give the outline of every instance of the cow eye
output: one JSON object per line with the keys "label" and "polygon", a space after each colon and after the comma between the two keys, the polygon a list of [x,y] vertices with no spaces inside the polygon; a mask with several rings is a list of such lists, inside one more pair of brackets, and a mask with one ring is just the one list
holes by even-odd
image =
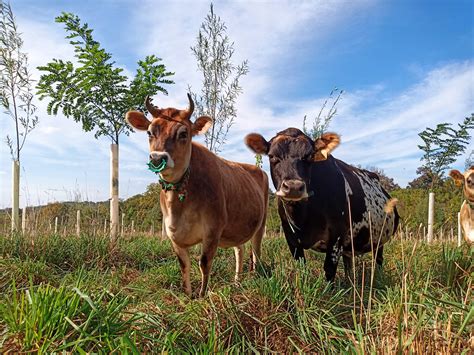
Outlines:
{"label": "cow eye", "polygon": [[150,139],[153,135],[152,132],[147,130],[147,134]]}
{"label": "cow eye", "polygon": [[270,163],[275,164],[276,164],[281,160],[278,157],[274,156],[269,156]]}
{"label": "cow eye", "polygon": [[181,139],[185,140],[183,139],[187,139],[188,135],[187,131],[183,131],[179,133],[178,138],[178,139],[182,140]]}

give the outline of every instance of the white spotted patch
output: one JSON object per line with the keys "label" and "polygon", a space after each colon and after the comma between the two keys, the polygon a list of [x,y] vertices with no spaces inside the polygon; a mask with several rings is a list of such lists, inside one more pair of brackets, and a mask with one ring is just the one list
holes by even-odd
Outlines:
{"label": "white spotted patch", "polygon": [[331,252],[331,260],[334,265],[336,265],[337,264],[342,252],[342,245],[340,245],[340,241],[341,237],[338,237],[335,244],[333,246]]}
{"label": "white spotted patch", "polygon": [[[391,236],[393,234],[395,218],[395,214],[391,213],[387,214],[384,210],[384,207],[389,199],[382,190],[381,184],[376,180],[369,177],[364,171],[358,170],[351,171],[358,179],[362,190],[361,192],[364,197],[364,200],[366,208],[362,216],[362,220],[352,223],[352,235],[356,238],[358,234],[363,228],[367,228],[371,231],[372,239],[374,246],[378,244],[383,245]],[[346,179],[344,176],[346,195],[349,202],[353,193]]]}

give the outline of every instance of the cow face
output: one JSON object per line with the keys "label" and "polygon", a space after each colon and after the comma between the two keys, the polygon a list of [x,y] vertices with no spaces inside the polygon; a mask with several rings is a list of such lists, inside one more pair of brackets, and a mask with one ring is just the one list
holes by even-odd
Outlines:
{"label": "cow face", "polygon": [[311,164],[316,161],[326,160],[333,149],[336,148],[340,140],[338,135],[333,133],[325,133],[321,137],[314,141],[298,129],[294,128],[289,128],[280,132],[268,142],[261,135],[253,133],[246,136],[245,141],[248,147],[256,153],[269,156],[271,174],[274,185],[277,190],[276,195],[285,200],[299,201],[308,198],[308,189],[311,179]]}
{"label": "cow face", "polygon": [[460,186],[463,185],[464,194],[467,199],[474,201],[474,166],[472,166],[463,174],[457,170],[451,170],[449,174],[453,179],[456,185]]}
{"label": "cow face", "polygon": [[205,133],[211,125],[212,119],[207,116],[198,117],[193,124],[190,119],[194,109],[194,102],[188,93],[189,107],[185,110],[180,110],[173,108],[160,109],[153,105],[148,97],[145,102],[147,109],[153,116],[152,121],[149,121],[142,112],[135,111],[131,111],[126,114],[126,121],[134,128],[138,130],[147,132],[149,141],[150,157],[150,161],[157,166],[164,160],[167,163],[165,169],[160,173],[165,180],[169,182],[176,182],[182,177],[189,165],[191,154],[191,144],[192,136]]}

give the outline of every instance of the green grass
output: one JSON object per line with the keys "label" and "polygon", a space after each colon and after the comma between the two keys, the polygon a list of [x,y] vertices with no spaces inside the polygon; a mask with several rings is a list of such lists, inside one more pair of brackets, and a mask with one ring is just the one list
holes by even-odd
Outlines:
{"label": "green grass", "polygon": [[[396,238],[385,247],[385,267],[378,271],[371,288],[371,258],[367,255],[356,261],[357,282],[355,288],[346,280],[341,265],[334,285],[326,283],[322,269],[323,254],[308,252],[306,265],[291,260],[284,239],[267,237],[264,241],[262,258],[264,265],[255,273],[248,273],[248,249],[243,279],[238,285],[233,282],[234,260],[233,250],[219,250],[214,263],[208,295],[202,299],[190,299],[182,293],[179,266],[168,242],[141,236],[121,240],[110,250],[106,237],[47,235],[33,238],[15,235],[0,237],[0,352],[55,352],[136,353],[165,351],[171,353],[311,352],[326,353],[468,353],[474,318],[474,307],[472,291],[474,272],[473,263],[474,249],[465,246],[458,248],[451,244],[434,243],[430,245]],[[200,283],[200,274],[197,262],[199,246],[192,249],[192,286],[196,293]]]}

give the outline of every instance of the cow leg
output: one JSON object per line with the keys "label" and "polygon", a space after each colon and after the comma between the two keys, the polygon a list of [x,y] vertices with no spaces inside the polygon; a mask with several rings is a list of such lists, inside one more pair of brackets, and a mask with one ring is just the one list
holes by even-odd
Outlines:
{"label": "cow leg", "polygon": [[337,270],[337,267],[340,256],[342,252],[342,246],[340,246],[337,242],[336,244],[327,250],[324,264],[324,268],[325,274],[327,281],[332,282],[334,281]]}
{"label": "cow leg", "polygon": [[240,281],[240,276],[243,270],[243,263],[244,249],[244,245],[242,245],[234,247],[234,250],[236,262],[235,277],[235,281],[236,283]]}
{"label": "cow leg", "polygon": [[304,250],[303,247],[299,246],[295,246],[292,240],[285,235],[286,239],[291,254],[295,260],[300,260],[304,262],[305,262]]}
{"label": "cow leg", "polygon": [[374,255],[376,263],[379,267],[382,267],[383,263],[383,246],[379,246],[378,250],[374,250]]}
{"label": "cow leg", "polygon": [[176,255],[177,255],[181,270],[182,276],[183,285],[186,295],[191,296],[192,292],[190,280],[190,275],[191,263],[188,250],[187,248],[182,248],[178,246],[173,242],[172,245]]}
{"label": "cow leg", "polygon": [[353,272],[352,265],[353,258],[350,256],[343,255],[344,272],[345,274],[346,279],[350,281],[353,277],[352,276]]}
{"label": "cow leg", "polygon": [[290,251],[294,259],[298,261],[299,260],[303,262],[304,263],[306,262],[304,253],[304,249],[301,247],[295,247],[289,244]]}
{"label": "cow leg", "polygon": [[265,233],[265,224],[264,222],[262,226],[253,237],[252,240],[252,262],[250,268],[251,271],[254,271],[258,262],[259,262],[261,254],[261,245],[263,237]]}
{"label": "cow leg", "polygon": [[206,292],[209,279],[209,276],[214,256],[217,250],[217,243],[218,239],[210,241],[204,241],[202,247],[202,253],[200,259],[200,266],[201,274],[202,278],[201,287],[199,294],[200,297],[204,297]]}

